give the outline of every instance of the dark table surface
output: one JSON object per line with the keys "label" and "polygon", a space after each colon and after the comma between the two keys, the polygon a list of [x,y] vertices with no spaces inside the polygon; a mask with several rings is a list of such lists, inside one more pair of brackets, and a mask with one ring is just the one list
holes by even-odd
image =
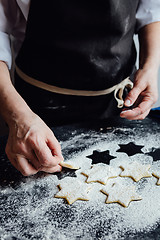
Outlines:
{"label": "dark table surface", "polygon": [[[121,235],[121,228],[116,236],[114,226],[112,230],[113,222],[111,217],[107,222],[100,210],[92,211],[90,205],[83,206],[87,202],[78,201],[71,205],[67,205],[65,200],[61,199],[54,199],[53,197],[57,190],[55,190],[58,180],[67,176],[75,177],[75,171],[63,170],[62,173],[52,174],[39,173],[31,177],[23,177],[9,162],[5,154],[5,145],[7,140],[7,136],[0,138],[0,225],[0,239],[8,240],[41,239],[48,240],[53,239],[57,240],[70,239],[160,239],[160,227],[159,225],[148,231],[132,231],[126,229]],[[69,159],[72,156],[89,148],[100,141],[108,138],[111,141],[117,139],[118,143],[129,142],[136,142],[137,139],[141,139],[148,141],[149,133],[152,137],[160,132],[160,124],[159,120],[148,118],[142,121],[129,121],[121,119],[111,119],[104,121],[78,123],[69,125],[54,127],[54,132],[57,138],[60,142],[62,146],[62,151],[65,159]],[[82,213],[78,213],[82,208]],[[94,219],[93,224],[91,219]],[[151,142],[150,146],[153,147]],[[95,220],[97,216],[97,221]]]}

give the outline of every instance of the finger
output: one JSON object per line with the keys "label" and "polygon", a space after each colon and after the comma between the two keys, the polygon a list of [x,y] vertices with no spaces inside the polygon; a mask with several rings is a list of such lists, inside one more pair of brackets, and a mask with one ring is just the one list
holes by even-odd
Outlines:
{"label": "finger", "polygon": [[150,110],[147,111],[143,114],[139,115],[133,119],[130,120],[141,120],[145,119],[145,117],[149,114]]}
{"label": "finger", "polygon": [[18,165],[17,166],[17,162],[14,158],[10,158],[8,157],[9,160],[14,167],[19,171],[20,171]]}
{"label": "finger", "polygon": [[[13,166],[25,176],[33,175],[37,173],[38,172],[37,170],[28,159],[24,158],[24,156],[19,156],[21,155],[16,156],[15,154],[8,154],[7,156]],[[27,169],[25,167],[23,163],[23,162],[25,163],[26,161]],[[21,169],[24,167],[25,169],[25,171]],[[29,171],[27,170],[28,168],[28,164],[29,166]]]}
{"label": "finger", "polygon": [[17,154],[22,156],[26,158],[37,170],[41,167],[41,165],[36,156],[34,152],[30,147],[29,145],[24,143],[25,142],[19,142],[17,141],[15,145],[10,147],[9,146],[9,151],[7,152],[12,152],[12,160],[16,154],[17,156]]}
{"label": "finger", "polygon": [[36,155],[31,147],[27,144],[22,144],[22,143],[18,145],[16,149],[15,148],[13,152],[12,150],[13,153],[21,155],[27,159],[28,159],[29,162],[38,170],[41,166],[40,162],[39,162],[37,157],[36,156]]}
{"label": "finger", "polygon": [[32,150],[31,150],[27,152],[25,156],[26,156],[26,157],[29,161],[34,167],[35,169],[39,170],[41,168],[41,164],[38,159],[34,151]]}
{"label": "finger", "polygon": [[37,173],[38,172],[30,163],[25,157],[18,155],[20,156],[16,156],[16,159],[15,159],[17,167],[18,167],[18,170],[23,174],[21,175],[28,176],[33,175]]}
{"label": "finger", "polygon": [[128,110],[123,114],[119,115],[123,118],[125,118],[129,120],[141,120],[145,118],[148,114],[150,111],[150,109],[145,112],[141,114],[138,114],[137,110],[136,113],[132,113],[134,112],[134,108],[133,110]]}
{"label": "finger", "polygon": [[59,164],[61,160],[59,157],[55,156],[53,156],[51,151],[45,142],[39,142],[38,145],[34,145],[33,148],[36,155],[38,159],[42,166],[47,167],[53,167]]}
{"label": "finger", "polygon": [[7,141],[7,144],[5,150],[7,156],[12,165],[19,171],[19,169],[17,163],[15,159],[15,155],[11,153],[10,145],[9,145]]}
{"label": "finger", "polygon": [[55,155],[61,159],[62,162],[63,158],[61,150],[61,147],[58,141],[54,136],[54,135],[50,137],[47,139],[47,144],[50,149],[51,150],[53,155],[55,156]]}
{"label": "finger", "polygon": [[57,165],[57,166],[49,168],[45,167],[42,167],[41,171],[49,173],[59,172],[63,169],[62,168],[60,165]]}
{"label": "finger", "polygon": [[[125,109],[121,112],[120,116],[123,118],[132,119],[137,117],[138,116],[142,115],[149,110],[149,112],[152,107],[154,103],[153,99],[152,98],[148,96],[149,97],[144,97],[143,101],[141,102],[140,98],[139,100],[140,104],[136,107],[132,109],[125,110]],[[138,104],[138,101],[137,102]]]}
{"label": "finger", "polygon": [[145,113],[132,118],[126,118],[129,120],[141,120],[145,119],[145,117],[149,114],[150,110],[146,111]]}
{"label": "finger", "polygon": [[140,84],[138,84],[133,87],[133,88],[128,94],[124,102],[124,104],[126,107],[130,107],[131,106],[135,103],[142,91],[144,91],[144,87],[141,87]]}

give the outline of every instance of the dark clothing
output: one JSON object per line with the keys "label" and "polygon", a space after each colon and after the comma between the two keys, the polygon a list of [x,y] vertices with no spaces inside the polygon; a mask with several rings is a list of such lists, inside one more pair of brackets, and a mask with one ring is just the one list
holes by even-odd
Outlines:
{"label": "dark clothing", "polygon": [[58,125],[80,121],[93,119],[106,118],[110,116],[119,114],[121,110],[117,108],[117,101],[113,98],[113,94],[109,94],[105,96],[88,97],[78,96],[73,96],[57,94],[38,88],[24,81],[15,73],[16,83],[15,85],[17,90],[25,100],[34,112],[38,114],[49,126]]}
{"label": "dark clothing", "polygon": [[[136,21],[135,16],[139,1],[135,0],[79,0],[75,1],[71,0],[48,1],[36,0],[32,0],[31,3],[25,39],[17,58],[16,61],[17,66],[26,74],[40,81],[60,87],[64,88],[82,90],[100,90],[109,88],[115,85],[133,73],[136,57],[136,53],[133,38]],[[106,111],[113,94],[110,94],[106,96],[90,97],[64,96],[60,94],[50,93],[32,86],[28,89],[24,85],[29,85],[18,80],[16,86],[29,105],[39,111],[50,109],[51,114],[58,117],[59,119],[68,117],[87,115],[94,114],[99,115]],[[39,96],[39,100],[36,95],[36,91]],[[62,109],[65,110],[63,116]],[[36,98],[37,102],[35,106]]]}

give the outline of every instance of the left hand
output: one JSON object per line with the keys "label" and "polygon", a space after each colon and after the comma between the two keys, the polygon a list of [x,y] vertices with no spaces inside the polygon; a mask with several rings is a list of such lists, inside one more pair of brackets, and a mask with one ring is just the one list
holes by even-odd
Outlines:
{"label": "left hand", "polygon": [[155,67],[151,67],[147,69],[139,69],[136,73],[135,77],[134,86],[132,90],[130,91],[125,100],[124,105],[127,107],[132,107],[132,109],[123,109],[120,115],[120,117],[125,118],[129,120],[141,120],[143,119],[149,114],[150,110],[158,99],[158,88],[157,83],[158,77],[158,69],[154,68]]}

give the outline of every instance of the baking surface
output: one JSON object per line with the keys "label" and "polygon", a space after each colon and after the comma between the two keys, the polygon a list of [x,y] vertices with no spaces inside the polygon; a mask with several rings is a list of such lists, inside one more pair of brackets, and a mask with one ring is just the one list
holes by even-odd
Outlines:
{"label": "baking surface", "polygon": [[[128,208],[125,208],[116,203],[112,204],[105,204],[106,195],[96,191],[99,187],[100,183],[95,183],[95,191],[90,201],[77,201],[69,206],[64,199],[53,198],[58,191],[57,186],[60,180],[67,176],[85,179],[79,172],[72,170],[64,169],[62,173],[54,174],[48,174],[40,173],[35,176],[29,177],[24,177],[14,169],[8,161],[4,153],[6,138],[0,138],[0,240],[20,240],[37,239],[41,240],[86,239],[114,239],[160,239],[160,186],[156,185],[157,179],[154,177],[143,179],[136,183],[131,179],[124,178],[128,184],[134,184],[141,195],[143,200],[131,202]],[[149,119],[133,122],[124,120],[120,120],[118,124],[115,120],[99,122],[75,124],[54,128],[54,132],[61,144],[64,157],[66,161],[70,160],[80,164],[82,168],[89,168],[92,162],[100,161],[105,162],[105,157],[110,165],[116,166],[120,163],[127,161],[139,161],[144,164],[150,164],[152,169],[160,169],[160,155],[158,150],[154,150],[160,148],[160,140],[159,136],[160,130],[160,123],[153,119]],[[133,143],[138,147],[135,147],[132,156],[128,156],[127,152],[129,143]],[[124,145],[128,145],[125,150]]]}

